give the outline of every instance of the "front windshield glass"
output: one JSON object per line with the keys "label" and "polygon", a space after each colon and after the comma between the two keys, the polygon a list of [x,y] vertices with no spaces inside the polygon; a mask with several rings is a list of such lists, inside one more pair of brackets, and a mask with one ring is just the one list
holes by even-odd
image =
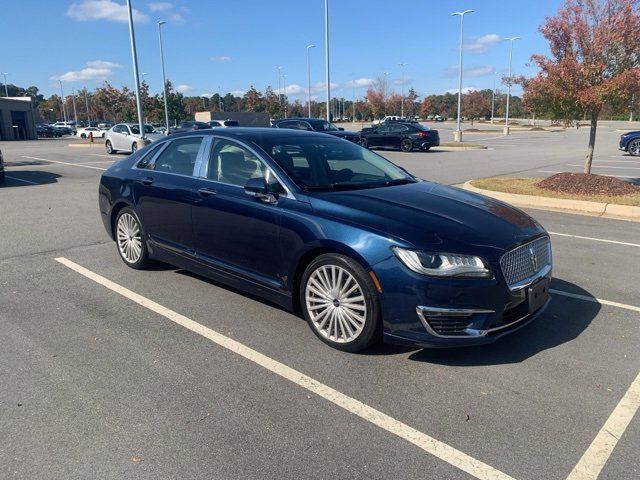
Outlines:
{"label": "front windshield glass", "polygon": [[401,169],[380,156],[351,142],[336,140],[300,138],[283,139],[261,145],[287,173],[297,185],[306,190],[343,190],[363,188],[372,188],[407,183],[414,183],[416,179]]}
{"label": "front windshield glass", "polygon": [[322,132],[325,131],[335,131],[340,130],[336,126],[329,122],[325,120],[323,121],[316,121],[312,122],[312,127],[313,125],[314,130]]}
{"label": "front windshield glass", "polygon": [[[145,133],[149,134],[150,133],[154,133],[154,131],[153,127],[149,125],[145,125],[144,127]],[[139,134],[140,132],[138,124],[130,127],[132,133],[135,134]]]}

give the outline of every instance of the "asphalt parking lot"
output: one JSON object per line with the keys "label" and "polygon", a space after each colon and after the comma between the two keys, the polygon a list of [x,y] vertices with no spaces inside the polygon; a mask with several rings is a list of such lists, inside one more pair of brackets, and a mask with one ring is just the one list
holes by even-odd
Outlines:
{"label": "asphalt parking lot", "polygon": [[[640,419],[635,413],[640,403],[640,299],[638,284],[640,265],[640,224],[594,217],[529,210],[551,233],[554,251],[553,301],[541,319],[492,345],[468,349],[426,350],[381,346],[359,355],[341,353],[319,342],[302,319],[278,307],[169,266],[141,272],[126,268],[105,233],[97,209],[98,176],[114,159],[99,146],[76,149],[65,139],[32,142],[0,143],[7,165],[7,183],[0,188],[0,413],[0,461],[3,478],[29,479],[70,478],[272,478],[595,479],[640,479]],[[488,151],[378,152],[421,177],[452,185],[477,177],[507,174],[546,176],[555,171],[579,171],[589,129],[556,132],[524,132],[505,137],[495,134],[475,134],[472,141],[488,145]],[[640,178],[640,162],[618,152],[616,126],[602,125],[593,166],[596,173]],[[447,141],[451,126],[440,126]]]}

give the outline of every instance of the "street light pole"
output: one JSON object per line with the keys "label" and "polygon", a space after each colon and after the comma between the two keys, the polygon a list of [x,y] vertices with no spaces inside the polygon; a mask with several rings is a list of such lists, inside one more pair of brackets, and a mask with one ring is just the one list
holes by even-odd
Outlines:
{"label": "street light pole", "polygon": [[509,128],[509,108],[511,87],[512,65],[512,61],[513,41],[521,38],[516,36],[517,37],[509,37],[504,39],[510,42],[509,58],[508,81],[508,92],[506,105],[505,116],[505,120],[504,135],[510,135]]}
{"label": "street light pole", "polygon": [[401,99],[401,117],[404,117],[404,78],[405,80],[404,73],[404,67],[409,64],[405,63],[398,63],[401,68],[401,92],[402,90]]}
{"label": "street light pole", "polygon": [[494,70],[493,81],[492,99],[491,110],[491,124],[495,123],[494,122],[494,115],[495,101],[496,81],[496,70]]}
{"label": "street light pole", "polygon": [[463,44],[464,20],[464,15],[473,12],[473,10],[466,10],[461,12],[455,12],[450,15],[455,16],[460,16],[460,30],[459,53],[459,69],[458,94],[457,117],[457,129],[454,133],[454,141],[458,142],[462,142],[461,121],[461,101],[462,79]]}
{"label": "street light pole", "polygon": [[328,0],[324,0],[325,28],[325,59],[326,63],[325,70],[326,96],[326,116],[327,121],[331,121],[330,110],[331,93],[330,90],[330,61],[329,38],[329,5]]}
{"label": "street light pole", "polygon": [[388,84],[388,77],[390,74],[390,72],[384,72],[383,96],[382,101],[383,99],[383,104],[384,114],[386,115],[387,111],[386,108],[387,104]]}
{"label": "street light pole", "polygon": [[282,93],[281,88],[282,72],[282,68],[284,67],[279,66],[278,67],[274,67],[278,70],[278,97],[280,114],[282,114]]}
{"label": "street light pole", "polygon": [[218,87],[219,105],[219,111],[222,112],[223,110],[223,106],[221,94],[221,89],[219,85]]}
{"label": "street light pole", "polygon": [[7,77],[8,73],[2,73],[2,74],[4,77],[4,83],[5,97],[8,97],[7,79]]}
{"label": "street light pole", "polygon": [[356,97],[355,93],[356,89],[356,83],[354,78],[353,82],[353,86],[352,105],[352,122],[355,123],[355,105]]}
{"label": "street light pole", "polygon": [[129,24],[130,42],[131,49],[135,92],[140,137],[144,145],[145,133],[143,122],[143,116],[141,99],[140,94],[140,87],[138,70],[137,53],[136,49],[134,28],[133,21],[133,16],[131,4],[131,0],[127,0],[127,4]]}
{"label": "street light pole", "polygon": [[311,96],[310,92],[311,90],[311,86],[310,61],[310,50],[311,48],[315,48],[315,44],[311,44],[306,47],[307,53],[307,65],[308,87],[307,91],[308,103],[308,117],[311,118]]}
{"label": "street light pole", "polygon": [[287,116],[287,106],[288,100],[286,94],[286,79],[287,75],[285,74],[282,75],[283,79],[283,86],[284,114],[285,119]]}
{"label": "street light pole", "polygon": [[84,88],[85,92],[85,103],[86,107],[87,117],[88,126],[91,127],[91,120],[89,108],[88,93],[86,85]]}
{"label": "street light pole", "polygon": [[63,120],[66,124],[68,120],[67,118],[66,109],[66,100],[64,96],[62,84],[61,80],[59,80],[60,90],[61,95],[62,107]]}
{"label": "street light pole", "polygon": [[164,109],[165,117],[165,127],[166,125],[165,135],[169,135],[169,124],[168,107],[167,90],[165,74],[165,69],[163,47],[161,27],[162,25],[166,24],[166,21],[159,21],[157,26],[158,28],[158,34],[160,54],[161,66],[162,77],[163,87]]}

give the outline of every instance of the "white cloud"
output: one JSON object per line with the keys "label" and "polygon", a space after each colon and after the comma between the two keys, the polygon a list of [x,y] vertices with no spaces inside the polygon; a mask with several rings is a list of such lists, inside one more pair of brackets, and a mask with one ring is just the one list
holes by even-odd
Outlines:
{"label": "white cloud", "polygon": [[484,53],[488,51],[488,49],[497,43],[501,40],[500,36],[496,34],[487,34],[477,38],[471,43],[464,45],[464,48],[473,52],[478,53]]}
{"label": "white cloud", "polygon": [[[463,87],[461,91],[462,91],[463,94],[467,94],[471,92],[479,90],[478,89],[478,88],[474,86],[466,86],[468,87]],[[458,89],[457,88],[453,88],[446,91],[444,93],[456,94],[458,93]]]}
{"label": "white cloud", "polygon": [[193,87],[189,85],[185,84],[180,84],[175,87],[175,90],[180,93],[186,93],[194,89],[193,88]]}
{"label": "white cloud", "polygon": [[115,68],[121,68],[121,65],[113,62],[98,60],[86,62],[86,67],[80,70],[67,72],[58,76],[50,77],[54,80],[60,80],[64,82],[71,82],[93,80],[107,80],[112,75]]}
{"label": "white cloud", "polygon": [[232,57],[225,55],[222,55],[218,56],[210,57],[210,60],[216,62],[228,62],[232,61]]}
{"label": "white cloud", "polygon": [[372,84],[373,84],[375,80],[371,78],[358,78],[360,79],[351,80],[345,83],[345,87],[353,87],[355,83],[355,87],[368,87]]}
{"label": "white cloud", "polygon": [[410,84],[413,79],[411,78],[413,77],[404,77],[404,83],[402,78],[397,78],[392,81],[392,84],[395,85],[404,85]]}
{"label": "white cloud", "polygon": [[[491,66],[472,66],[463,70],[463,76],[476,77],[492,75],[495,69]],[[444,71],[443,77],[448,78],[453,78],[458,76],[458,66],[450,66]]]}
{"label": "white cloud", "polygon": [[281,93],[285,95],[289,95],[293,96],[298,95],[305,93],[306,95],[306,89],[301,86],[297,84],[291,84],[281,89]]}
{"label": "white cloud", "polygon": [[[128,14],[127,7],[123,4],[110,0],[83,0],[77,3],[72,3],[67,10],[66,15],[78,21],[83,21],[104,20],[124,23],[128,23]],[[135,22],[145,22],[149,19],[148,15],[133,8],[133,17]]]}
{"label": "white cloud", "polygon": [[161,12],[169,10],[173,8],[172,4],[168,2],[152,2],[147,4],[150,11],[155,12]]}
{"label": "white cloud", "polygon": [[[314,91],[324,91],[326,87],[326,83],[324,82],[318,82],[313,85],[312,86],[311,90]],[[332,82],[330,84],[331,89],[335,89],[340,87],[340,84]]]}
{"label": "white cloud", "polygon": [[[241,97],[245,95],[247,91],[245,90],[234,90],[230,92],[228,92],[235,96],[240,97]],[[224,95],[223,96],[224,98]]]}
{"label": "white cloud", "polygon": [[185,18],[179,13],[173,12],[168,15],[168,20],[173,23],[177,24],[181,24],[185,22]]}

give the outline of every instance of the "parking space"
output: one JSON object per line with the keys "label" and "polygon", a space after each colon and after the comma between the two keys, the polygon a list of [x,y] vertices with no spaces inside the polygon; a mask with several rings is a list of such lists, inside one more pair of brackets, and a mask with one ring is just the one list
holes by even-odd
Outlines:
{"label": "parking space", "polygon": [[[10,386],[0,390],[0,435],[11,440],[0,450],[0,463],[19,478],[41,478],[45,468],[51,478],[99,476],[103,478],[419,478],[616,479],[637,477],[640,428],[635,411],[640,403],[640,302],[636,276],[640,268],[640,224],[552,212],[530,211],[551,233],[554,250],[554,301],[539,320],[493,345],[458,350],[426,350],[381,346],[360,355],[344,354],[319,343],[302,319],[278,307],[180,270],[164,267],[142,272],[125,268],[104,232],[95,203],[98,177],[114,158],[97,149],[72,148],[64,144],[26,142],[0,145],[8,162],[8,183],[0,189],[0,213],[4,226],[0,256],[0,343],[0,384]],[[403,153],[378,151],[418,175],[449,184],[480,176],[537,171],[568,163],[569,150],[584,139],[585,130],[496,139],[491,151]],[[615,148],[601,140],[596,162],[615,156]],[[515,158],[519,141],[530,151]],[[614,433],[603,438],[598,435],[605,424]]]}

